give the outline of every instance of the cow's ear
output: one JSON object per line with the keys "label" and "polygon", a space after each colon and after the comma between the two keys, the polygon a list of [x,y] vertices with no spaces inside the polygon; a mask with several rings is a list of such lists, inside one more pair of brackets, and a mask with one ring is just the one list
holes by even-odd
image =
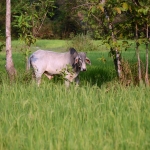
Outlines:
{"label": "cow's ear", "polygon": [[91,63],[90,59],[86,57],[85,62],[90,65],[91,65]]}
{"label": "cow's ear", "polygon": [[73,48],[70,48],[70,54],[74,55],[72,54],[76,53],[78,52]]}

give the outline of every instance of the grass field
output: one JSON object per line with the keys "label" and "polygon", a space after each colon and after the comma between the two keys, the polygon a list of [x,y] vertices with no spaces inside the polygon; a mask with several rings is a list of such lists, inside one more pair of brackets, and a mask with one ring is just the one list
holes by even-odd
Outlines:
{"label": "grass field", "polygon": [[[124,87],[117,82],[114,68],[112,58],[108,56],[108,52],[105,50],[89,52],[86,55],[91,59],[92,65],[87,68],[87,72],[82,72],[80,75],[80,86],[78,87],[72,83],[69,89],[65,88],[63,81],[56,77],[51,81],[44,77],[41,85],[39,89],[29,75],[25,74],[25,66],[24,57],[20,50],[22,46],[17,41],[13,41],[13,48],[14,51],[13,56],[14,62],[18,73],[18,77],[15,83],[10,84],[7,78],[4,66],[5,64],[5,52],[0,52],[0,150],[102,150],[149,150],[150,148],[150,88],[145,88],[145,85],[137,86],[132,85],[128,87]],[[37,45],[31,48],[33,52],[38,47],[49,49],[53,48],[55,50],[61,51],[66,49],[66,41],[37,41]],[[134,50],[130,49],[129,51],[123,53],[123,57],[134,63],[136,58]],[[106,62],[101,61],[97,58],[105,58]],[[144,51],[142,51],[142,58],[144,58]]]}

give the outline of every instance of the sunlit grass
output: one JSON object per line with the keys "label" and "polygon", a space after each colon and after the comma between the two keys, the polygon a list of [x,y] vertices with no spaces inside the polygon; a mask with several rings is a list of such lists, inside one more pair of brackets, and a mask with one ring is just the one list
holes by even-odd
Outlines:
{"label": "sunlit grass", "polygon": [[56,50],[54,51],[59,50],[59,51],[62,50],[66,50],[67,45],[67,41],[63,40],[37,40],[36,44],[34,45],[38,48],[45,49]]}
{"label": "sunlit grass", "polygon": [[149,135],[150,129],[149,125],[150,121],[150,112],[149,89],[136,87],[123,88],[116,84],[112,84],[111,88],[104,85],[100,88],[93,86],[87,85],[83,87],[75,87],[73,84],[68,91],[63,84],[56,83],[48,83],[44,82],[39,89],[34,82],[27,85],[16,83],[10,86],[4,83],[1,85],[0,108],[1,115],[0,118],[0,145],[1,149],[9,149],[13,150],[22,149],[55,149],[104,149],[102,148],[111,149],[147,149],[150,147],[149,142]]}

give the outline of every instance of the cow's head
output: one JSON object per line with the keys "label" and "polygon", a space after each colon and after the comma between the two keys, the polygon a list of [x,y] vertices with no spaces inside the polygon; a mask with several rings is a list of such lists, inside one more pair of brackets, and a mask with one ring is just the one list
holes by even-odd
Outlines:
{"label": "cow's head", "polygon": [[80,69],[80,71],[86,71],[86,63],[89,64],[91,64],[91,62],[89,58],[85,56],[87,55],[83,52],[80,52],[78,55],[76,60],[75,61],[75,62]]}
{"label": "cow's head", "polygon": [[77,51],[75,49],[71,48],[70,50],[70,54],[73,56],[74,60],[72,65],[76,72],[77,71],[86,71],[86,63],[89,64],[91,64],[90,59],[85,56],[87,55],[83,52],[77,53]]}

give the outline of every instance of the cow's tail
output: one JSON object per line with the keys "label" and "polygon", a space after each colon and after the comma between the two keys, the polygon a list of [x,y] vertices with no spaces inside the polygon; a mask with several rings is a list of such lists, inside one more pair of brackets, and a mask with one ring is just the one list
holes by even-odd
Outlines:
{"label": "cow's tail", "polygon": [[32,55],[28,58],[27,67],[27,71],[29,71],[31,66],[31,61]]}

